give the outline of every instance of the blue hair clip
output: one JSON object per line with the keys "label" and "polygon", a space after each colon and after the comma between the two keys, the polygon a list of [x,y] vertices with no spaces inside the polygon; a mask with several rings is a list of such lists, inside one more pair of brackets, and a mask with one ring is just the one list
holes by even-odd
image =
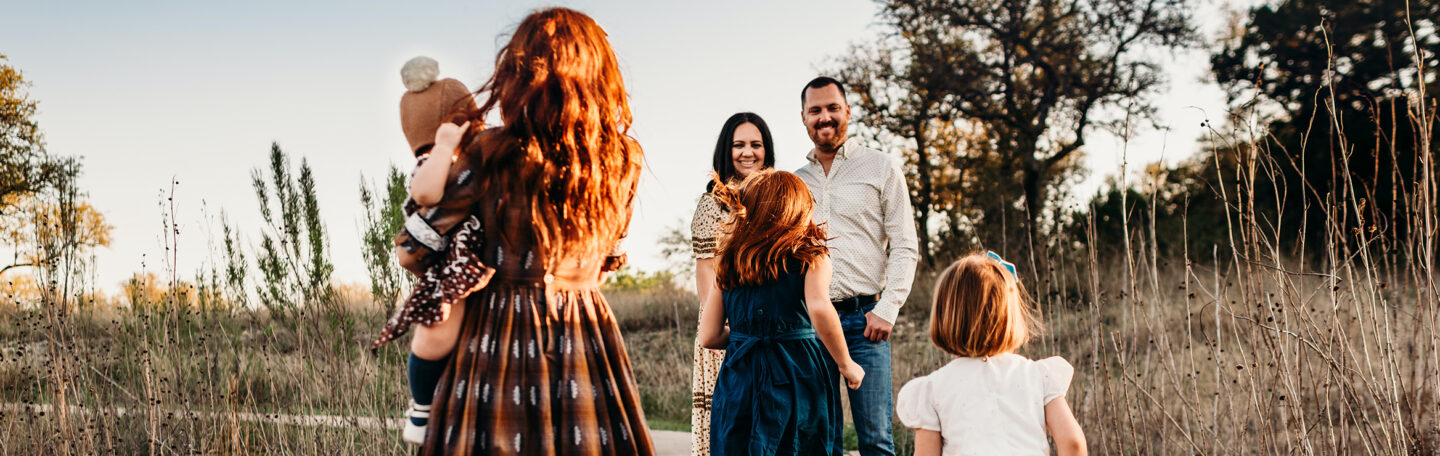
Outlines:
{"label": "blue hair clip", "polygon": [[1009,262],[1005,260],[1000,256],[996,253],[992,251],[987,251],[986,255],[991,258],[997,261],[1011,273],[1014,278],[1018,280],[1018,276],[1016,268],[1014,264]]}

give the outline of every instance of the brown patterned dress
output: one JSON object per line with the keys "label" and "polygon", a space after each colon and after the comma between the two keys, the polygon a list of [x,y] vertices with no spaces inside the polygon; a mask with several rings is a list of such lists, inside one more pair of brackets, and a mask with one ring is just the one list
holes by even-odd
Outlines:
{"label": "brown patterned dress", "polygon": [[[636,384],[615,317],[599,290],[601,270],[618,268],[622,255],[556,258],[550,270],[536,250],[525,195],[483,198],[476,211],[479,226],[462,225],[452,248],[472,252],[469,256],[452,252],[446,258],[453,273],[493,266],[495,271],[488,284],[464,298],[465,308],[457,346],[436,390],[422,455],[650,455],[654,452]],[[439,288],[444,295],[467,294],[444,283]],[[471,240],[462,241],[463,233],[480,233]],[[606,245],[618,245],[619,240],[611,238]]]}

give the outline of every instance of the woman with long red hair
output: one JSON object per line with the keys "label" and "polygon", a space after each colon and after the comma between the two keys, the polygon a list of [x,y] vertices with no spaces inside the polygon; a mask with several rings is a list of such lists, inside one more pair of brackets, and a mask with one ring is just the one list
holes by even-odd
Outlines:
{"label": "woman with long red hair", "polygon": [[860,386],[865,371],[850,358],[838,316],[828,296],[831,266],[823,230],[812,221],[814,202],[805,183],[793,174],[781,171],[760,171],[747,176],[735,191],[721,183],[714,186],[714,198],[729,210],[716,267],[717,293],[709,294],[697,336],[707,348],[727,350],[715,388],[710,423],[710,453],[716,455],[840,455],[842,451],[842,418],[837,377],[843,377],[852,389]]}
{"label": "woman with long red hair", "polygon": [[[527,15],[497,56],[494,75],[476,92],[485,98],[460,140],[441,141],[451,135],[438,134],[434,153],[467,154],[481,201],[475,208],[476,222],[460,226],[445,257],[442,306],[402,310],[386,329],[386,334],[402,332],[412,323],[420,323],[411,348],[441,362],[421,454],[551,455],[556,454],[653,454],[653,449],[630,364],[613,313],[598,289],[604,271],[617,269],[624,257],[614,253],[628,226],[643,157],[641,148],[628,133],[632,118],[618,62],[602,28],[584,13],[553,7]],[[483,115],[498,109],[500,126],[484,130]]]}

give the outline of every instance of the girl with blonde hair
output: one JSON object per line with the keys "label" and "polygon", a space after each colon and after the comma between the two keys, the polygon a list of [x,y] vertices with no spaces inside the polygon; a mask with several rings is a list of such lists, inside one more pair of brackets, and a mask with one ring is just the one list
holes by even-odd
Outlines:
{"label": "girl with blonde hair", "polygon": [[1073,367],[1060,356],[1034,361],[1014,353],[1028,341],[1039,325],[1036,311],[1028,304],[1012,264],[993,252],[968,255],[941,272],[934,293],[930,325],[931,341],[956,358],[929,375],[913,379],[899,390],[896,407],[897,417],[906,426],[915,430],[915,455],[920,456],[976,454],[1049,455],[1047,431],[1052,435],[1061,456],[1086,455],[1084,435],[1064,398],[1073,374]]}

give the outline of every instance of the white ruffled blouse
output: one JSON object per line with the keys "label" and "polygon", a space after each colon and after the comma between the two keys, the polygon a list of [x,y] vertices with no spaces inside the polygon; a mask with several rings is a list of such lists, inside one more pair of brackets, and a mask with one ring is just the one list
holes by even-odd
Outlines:
{"label": "white ruffled blouse", "polygon": [[929,375],[913,379],[901,388],[896,403],[897,417],[906,427],[940,432],[943,440],[942,454],[946,456],[973,455],[1049,455],[1044,408],[1049,402],[1065,395],[1073,375],[1073,368],[1064,358],[1054,357],[1033,361],[1015,353],[986,358],[957,358]]}

